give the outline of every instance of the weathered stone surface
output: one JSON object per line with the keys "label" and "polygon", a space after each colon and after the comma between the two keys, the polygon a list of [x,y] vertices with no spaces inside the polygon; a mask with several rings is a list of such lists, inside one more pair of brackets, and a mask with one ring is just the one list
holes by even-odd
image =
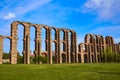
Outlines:
{"label": "weathered stone surface", "polygon": [[[80,62],[82,63],[89,62],[87,63],[99,62],[100,60],[99,58],[102,52],[105,51],[106,47],[111,47],[114,52],[120,53],[120,43],[118,44],[114,44],[113,38],[109,36],[106,36],[105,38],[102,36],[92,34],[88,34],[85,36],[85,40],[84,43],[80,43],[78,47],[77,44],[77,36],[75,31],[69,29],[59,28],[52,27],[45,25],[33,24],[26,22],[14,21],[11,25],[11,35],[9,36],[0,36],[0,64],[2,64],[3,48],[4,45],[3,44],[4,38],[8,38],[10,41],[10,63],[13,64],[17,64],[17,56],[18,52],[17,48],[18,42],[18,25],[23,25],[24,30],[23,45],[23,60],[24,64],[30,64],[30,31],[30,27],[34,27],[35,29],[35,48],[34,52],[36,58],[38,56],[43,56],[48,58],[48,62],[49,64],[53,64],[53,56],[55,56],[55,63],[76,63]],[[45,51],[42,51],[42,39],[41,35],[42,33],[41,29],[43,28],[46,30],[45,39],[46,48]],[[55,45],[55,51],[53,55],[52,47],[52,43],[56,44]],[[56,38],[52,39],[52,30],[56,31],[55,32],[55,37]],[[64,34],[63,33],[63,38],[62,40],[60,36],[61,34],[61,30]],[[37,62],[35,63],[39,63],[41,62]],[[62,44],[64,45],[61,45]]]}
{"label": "weathered stone surface", "polygon": [[104,38],[103,36],[91,34],[87,34],[84,39],[85,39],[84,43],[80,43],[78,47],[78,52],[79,50],[78,54],[81,54],[81,62],[83,63],[88,62],[86,63],[91,63],[100,62],[101,60],[101,56],[102,52],[106,51],[107,46],[108,47],[111,47],[112,51],[120,54],[119,50],[120,51],[119,47],[120,45],[120,44],[115,44],[113,38],[111,36],[107,36]]}

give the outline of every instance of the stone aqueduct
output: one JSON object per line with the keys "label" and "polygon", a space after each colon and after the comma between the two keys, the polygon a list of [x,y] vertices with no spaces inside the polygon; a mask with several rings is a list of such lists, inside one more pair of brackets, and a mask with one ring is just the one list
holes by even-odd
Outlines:
{"label": "stone aqueduct", "polygon": [[[116,44],[114,44],[113,38],[109,36],[106,36],[105,38],[102,36],[92,34],[88,34],[85,36],[85,40],[84,43],[79,43],[81,44],[77,45],[77,39],[76,32],[72,30],[68,29],[60,28],[50,27],[46,25],[41,25],[28,23],[26,22],[14,21],[11,25],[11,35],[9,36],[0,36],[0,64],[2,64],[3,50],[3,44],[4,38],[6,38],[10,40],[10,63],[13,64],[17,64],[17,56],[18,52],[17,48],[18,40],[18,25],[23,25],[24,29],[23,47],[23,60],[24,64],[30,64],[30,28],[31,26],[35,28],[35,49],[34,51],[35,57],[40,56],[42,56],[42,43],[41,34],[42,34],[41,30],[43,27],[46,31],[46,39],[45,37],[46,48],[44,53],[48,59],[48,63],[51,64],[53,63],[52,57],[53,59],[52,48],[52,42],[56,43],[55,44],[55,63],[63,63],[61,62],[70,63],[83,63],[87,62],[88,63],[99,62],[101,61],[100,56],[101,58],[101,53],[106,50],[106,47],[111,47],[113,51],[119,54],[120,54],[120,43]],[[52,36],[52,32],[51,34],[52,28],[55,32],[55,38],[53,41]],[[63,31],[63,40],[60,39],[60,31]],[[61,50],[61,45],[63,48],[62,52]],[[60,44],[63,43],[63,45]]]}

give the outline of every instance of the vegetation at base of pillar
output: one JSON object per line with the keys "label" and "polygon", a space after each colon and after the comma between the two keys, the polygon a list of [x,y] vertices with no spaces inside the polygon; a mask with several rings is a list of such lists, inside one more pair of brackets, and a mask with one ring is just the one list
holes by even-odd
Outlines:
{"label": "vegetation at base of pillar", "polygon": [[3,54],[3,59],[10,59],[10,54],[5,52]]}
{"label": "vegetation at base of pillar", "polygon": [[107,63],[115,62],[119,63],[120,61],[120,54],[113,52],[111,48],[109,47],[105,49],[107,50],[106,51],[102,53],[102,59],[101,57],[103,63],[104,62],[109,62]]}
{"label": "vegetation at base of pillar", "polygon": [[17,58],[17,63],[19,64],[23,63],[23,56],[20,55],[20,53],[18,53]]}
{"label": "vegetation at base of pillar", "polygon": [[47,63],[48,59],[47,58],[42,56],[37,56],[39,57],[34,57],[33,59],[34,63],[38,63],[42,62],[43,63]]}
{"label": "vegetation at base of pillar", "polygon": [[9,63],[10,58],[10,54],[6,52],[4,52],[3,55],[3,61],[4,59],[3,64],[9,64],[10,62]]}

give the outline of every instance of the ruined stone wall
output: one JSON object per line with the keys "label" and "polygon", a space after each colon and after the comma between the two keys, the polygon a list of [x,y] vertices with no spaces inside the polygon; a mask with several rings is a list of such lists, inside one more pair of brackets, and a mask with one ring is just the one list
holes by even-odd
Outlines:
{"label": "ruined stone wall", "polygon": [[[99,35],[89,34],[85,35],[84,42],[85,43],[80,43],[77,47],[77,35],[75,31],[69,29],[61,28],[56,28],[51,26],[51,27],[46,25],[38,24],[34,24],[26,22],[15,21],[11,23],[11,35],[9,36],[0,36],[0,64],[2,64],[3,50],[3,43],[5,38],[9,39],[10,41],[10,63],[13,64],[17,64],[17,59],[18,49],[17,51],[18,43],[18,25],[22,25],[24,30],[23,35],[24,33],[23,40],[23,50],[22,52],[23,56],[23,60],[24,64],[30,64],[30,52],[31,54],[30,45],[30,28],[33,27],[35,28],[35,37],[34,41],[35,47],[34,53],[35,57],[42,56],[46,57],[48,60],[48,62],[46,63],[53,64],[53,57],[54,55],[55,60],[54,63],[89,63],[93,63],[100,62],[101,60],[101,53],[106,50],[107,47],[111,47],[112,51],[116,52],[116,53],[120,54],[120,43],[118,44],[114,44],[113,38],[111,36],[107,36],[104,38],[103,36]],[[42,49],[42,31],[43,27],[46,31],[45,36],[45,45],[46,47],[44,52]],[[53,54],[52,47],[52,43],[56,44],[55,45],[55,49],[54,54]],[[53,29],[55,32],[55,34],[51,34]],[[53,40],[52,37],[54,35],[55,35],[55,38]],[[61,36],[59,35],[63,35],[63,37],[61,40]],[[37,62],[35,63],[39,63],[41,62]],[[63,32],[63,34],[60,33]]]}
{"label": "ruined stone wall", "polygon": [[[35,49],[34,51],[35,57],[40,56],[42,56],[42,54],[46,55],[46,56],[48,59],[48,63],[51,64],[53,63],[52,57],[53,59],[52,48],[52,42],[56,43],[55,44],[55,61],[56,63],[60,63],[64,62],[66,63],[77,62],[77,48],[76,35],[75,31],[67,29],[62,28],[58,28],[52,27],[45,25],[33,24],[26,22],[14,21],[11,25],[11,34],[9,38],[10,38],[10,60],[11,64],[15,64],[17,63],[17,59],[18,49],[17,51],[18,43],[18,25],[23,25],[24,30],[23,45],[23,57],[24,61],[23,59],[24,64],[30,64],[30,50],[31,52],[30,47],[30,27],[34,27],[35,29]],[[45,41],[46,45],[46,49],[43,53],[42,50],[42,41],[41,34],[42,34],[41,30],[43,27],[46,31],[46,36],[45,34],[46,38]],[[2,62],[3,46],[3,37],[0,37],[0,63]],[[52,31],[51,33],[52,29],[56,30],[55,31],[55,40],[52,40]],[[63,31],[64,33],[64,38],[62,41],[60,38],[60,31]],[[65,44],[63,46],[63,51],[61,51],[61,45],[62,47],[61,43]],[[36,62],[39,63],[41,62]],[[71,36],[70,34],[71,32]]]}
{"label": "ruined stone wall", "polygon": [[104,38],[103,36],[99,35],[92,34],[89,34],[85,35],[84,41],[85,39],[84,43],[80,43],[78,46],[79,50],[78,53],[81,54],[81,62],[84,63],[92,63],[101,62],[101,56],[102,52],[105,52],[107,47],[110,47],[112,51],[116,53],[120,53],[119,51],[120,49],[119,48],[119,44],[114,44],[114,41],[112,37],[111,36],[107,36]]}

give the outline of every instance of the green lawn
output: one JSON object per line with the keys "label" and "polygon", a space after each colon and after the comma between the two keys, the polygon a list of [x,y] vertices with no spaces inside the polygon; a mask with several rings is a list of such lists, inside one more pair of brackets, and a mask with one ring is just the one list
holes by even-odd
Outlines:
{"label": "green lawn", "polygon": [[0,80],[120,80],[120,64],[114,63],[103,63],[105,64],[101,63],[97,64],[96,63],[94,64],[51,64],[53,65],[48,64],[44,64],[40,65],[32,64],[28,65],[20,64],[15,65],[5,64],[0,65]]}

